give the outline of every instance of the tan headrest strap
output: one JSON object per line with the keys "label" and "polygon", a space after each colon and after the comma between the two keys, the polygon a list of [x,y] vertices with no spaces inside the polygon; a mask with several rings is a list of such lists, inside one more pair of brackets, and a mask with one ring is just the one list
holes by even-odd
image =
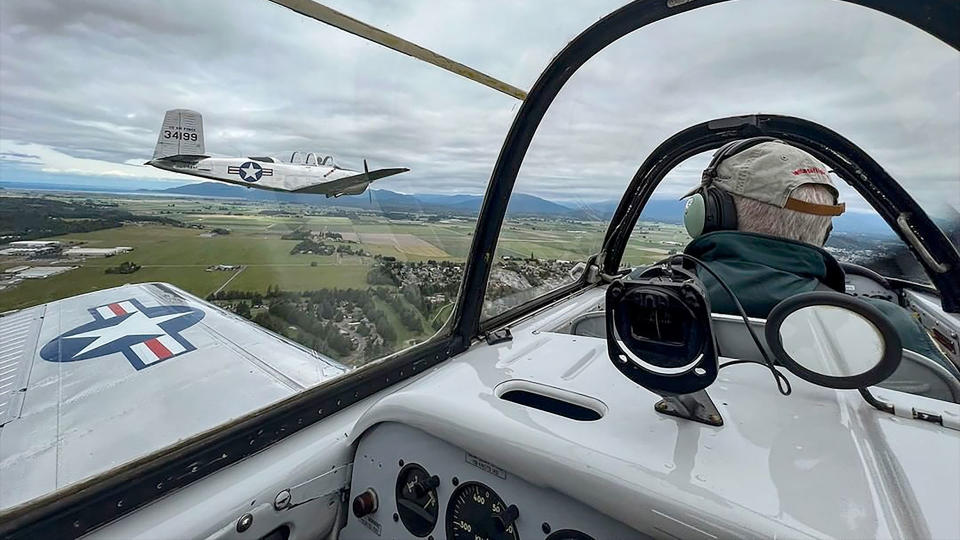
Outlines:
{"label": "tan headrest strap", "polygon": [[845,209],[845,203],[833,205],[827,205],[809,202],[793,198],[788,198],[784,208],[803,213],[822,216],[838,216],[844,213]]}

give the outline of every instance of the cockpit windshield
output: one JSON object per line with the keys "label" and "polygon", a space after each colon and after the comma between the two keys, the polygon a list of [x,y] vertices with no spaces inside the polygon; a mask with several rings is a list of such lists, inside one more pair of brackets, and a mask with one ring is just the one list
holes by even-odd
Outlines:
{"label": "cockpit windshield", "polygon": [[[0,401],[0,512],[141,458],[371,364],[432,339],[456,310],[461,278],[485,185],[516,100],[317,22],[269,1],[234,2],[0,3]],[[406,38],[421,39],[421,21],[471,24],[491,40],[505,39],[502,6],[409,5],[400,9],[342,3],[338,8],[383,27],[407,20]],[[555,48],[607,9],[592,7],[566,17],[525,68],[531,80]],[[462,36],[451,34],[430,45],[470,63],[487,53],[461,48]],[[376,182],[345,181],[325,165],[363,172],[365,159]]]}
{"label": "cockpit windshield", "polygon": [[[599,251],[606,225],[631,178],[644,160],[658,145],[679,131],[708,120],[755,113],[788,115],[815,121],[845,136],[879,162],[943,229],[956,246],[960,237],[960,119],[960,54],[932,36],[887,15],[850,4],[815,0],[807,2],[732,2],[710,6],[661,21],[619,39],[586,62],[563,87],[539,127],[518,176],[487,292],[486,313],[490,317],[575,279],[570,273],[574,264]],[[888,276],[927,282],[927,277],[901,239],[865,200],[840,177],[832,176],[848,211],[836,219],[826,247],[840,259],[866,266]],[[683,227],[684,203],[679,197],[699,184],[712,151],[679,163],[649,199],[623,263],[644,264],[682,250],[690,240]],[[539,216],[529,215],[535,205]]]}
{"label": "cockpit windshield", "polygon": [[318,152],[293,151],[289,155],[289,159],[285,162],[297,165],[320,166],[331,166],[335,168],[343,168],[338,166],[333,156]]}

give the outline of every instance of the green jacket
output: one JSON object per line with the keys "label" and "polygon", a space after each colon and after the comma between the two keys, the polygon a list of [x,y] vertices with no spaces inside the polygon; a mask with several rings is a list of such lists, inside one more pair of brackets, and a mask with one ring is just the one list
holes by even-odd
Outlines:
{"label": "green jacket", "polygon": [[[770,310],[782,300],[799,293],[812,291],[826,287],[844,293],[845,275],[838,262],[825,250],[805,243],[759,234],[734,231],[717,231],[700,236],[688,244],[684,252],[701,260],[722,278],[737,296],[748,316],[766,319]],[[960,376],[955,366],[940,353],[918,321],[900,306],[881,299],[860,298],[883,312],[896,329],[904,347],[936,361],[956,376]],[[708,272],[697,272],[705,286],[714,312],[738,315],[738,311],[729,296]]]}

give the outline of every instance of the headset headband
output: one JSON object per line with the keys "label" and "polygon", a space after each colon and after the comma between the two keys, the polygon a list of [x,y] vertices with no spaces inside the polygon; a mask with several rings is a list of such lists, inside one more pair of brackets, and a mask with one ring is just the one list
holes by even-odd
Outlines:
{"label": "headset headband", "polygon": [[759,136],[750,138],[731,141],[720,147],[714,154],[710,162],[702,174],[702,180],[705,182],[710,182],[717,177],[717,170],[721,162],[726,159],[750,148],[765,142],[783,142],[773,137],[765,136]]}

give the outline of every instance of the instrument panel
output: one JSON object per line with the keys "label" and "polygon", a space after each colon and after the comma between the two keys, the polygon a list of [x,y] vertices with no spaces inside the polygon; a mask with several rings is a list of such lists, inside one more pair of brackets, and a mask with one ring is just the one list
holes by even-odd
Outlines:
{"label": "instrument panel", "polygon": [[361,438],[355,458],[351,485],[352,511],[340,537],[344,540],[378,538],[415,538],[461,540],[591,540],[603,538],[644,538],[640,534],[582,503],[551,490],[532,485],[496,464],[489,462],[472,452],[458,448],[414,428],[396,423],[385,423],[372,428]]}

